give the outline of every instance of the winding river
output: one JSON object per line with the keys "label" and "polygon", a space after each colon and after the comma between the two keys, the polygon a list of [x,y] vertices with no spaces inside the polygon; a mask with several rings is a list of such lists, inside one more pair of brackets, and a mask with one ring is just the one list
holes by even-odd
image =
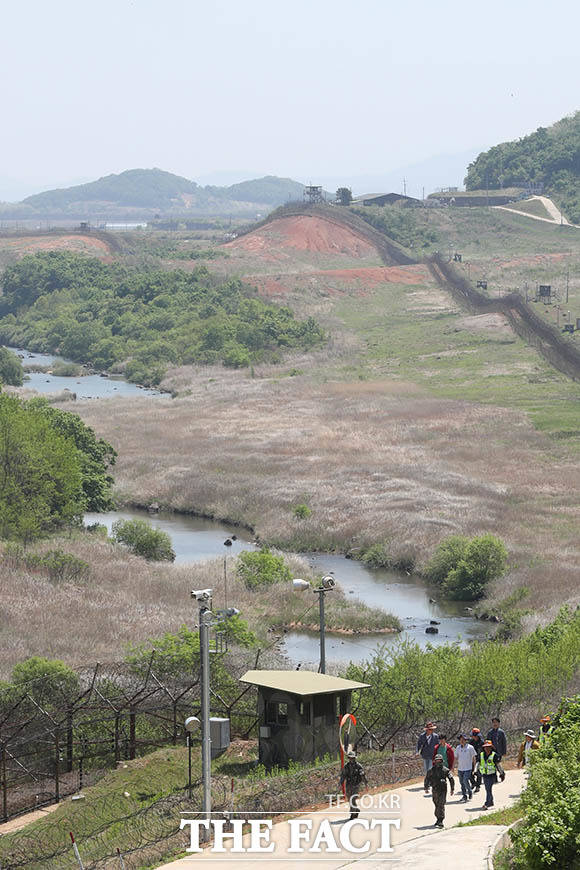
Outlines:
{"label": "winding river", "polygon": [[[452,602],[436,602],[431,599],[428,587],[415,577],[382,569],[372,569],[359,562],[334,554],[304,553],[305,557],[316,572],[333,574],[347,596],[351,595],[372,606],[381,607],[399,617],[404,627],[403,637],[414,640],[422,645],[456,642],[466,645],[473,639],[486,637],[488,625],[465,615],[461,604]],[[115,519],[148,518],[152,525],[170,534],[177,564],[191,563],[225,555],[224,540],[236,536],[226,554],[235,555],[245,549],[254,549],[253,536],[249,531],[220,522],[174,513],[150,515],[145,511],[127,509],[105,514],[86,514],[85,523],[101,522],[110,529]],[[30,374],[24,385],[41,393],[59,392],[66,389],[75,393],[78,399],[142,396],[162,396],[160,392],[143,388],[119,378],[90,375],[78,377],[61,377],[39,372]],[[359,661],[371,657],[378,644],[399,642],[400,634],[343,636],[326,635],[326,657],[329,662]],[[304,631],[286,633],[282,648],[292,662],[317,667],[319,652],[318,633]],[[22,358],[23,364],[48,366],[61,358],[10,347]],[[431,620],[437,620],[438,635],[424,633]]]}

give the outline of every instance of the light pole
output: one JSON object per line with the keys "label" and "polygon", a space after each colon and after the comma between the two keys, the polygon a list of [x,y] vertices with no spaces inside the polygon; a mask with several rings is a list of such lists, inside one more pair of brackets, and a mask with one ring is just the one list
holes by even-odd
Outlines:
{"label": "light pole", "polygon": [[[319,587],[312,590],[319,596],[319,622],[320,644],[320,655],[319,672],[325,674],[326,670],[325,655],[325,606],[324,595],[335,587],[336,581],[330,574],[323,576]],[[309,583],[301,579],[293,579],[293,587],[298,590],[302,590],[310,587]]]}
{"label": "light pole", "polygon": [[208,822],[207,833],[209,837],[209,823],[211,819],[211,747],[210,724],[210,697],[209,684],[210,680],[209,659],[209,628],[213,616],[211,608],[212,589],[194,590],[190,594],[199,604],[199,623],[201,674],[201,719],[202,741],[202,787],[203,791],[202,808],[202,813]]}

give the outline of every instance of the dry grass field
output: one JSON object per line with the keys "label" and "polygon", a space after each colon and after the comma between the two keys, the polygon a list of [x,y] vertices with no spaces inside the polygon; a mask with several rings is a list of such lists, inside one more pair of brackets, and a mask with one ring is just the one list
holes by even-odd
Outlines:
{"label": "dry grass field", "polygon": [[[115,476],[120,499],[144,505],[154,500],[173,509],[198,512],[251,525],[262,539],[293,550],[345,548],[386,541],[394,558],[411,559],[421,567],[441,538],[455,532],[478,534],[490,531],[504,538],[511,552],[512,571],[494,592],[497,599],[523,583],[533,588],[532,603],[543,611],[566,599],[575,600],[580,541],[577,534],[580,511],[576,494],[580,484],[579,468],[573,462],[555,458],[548,439],[535,431],[523,414],[503,408],[410,395],[404,384],[390,380],[360,383],[334,382],[316,386],[305,375],[279,380],[218,371],[201,371],[189,381],[190,396],[184,399],[117,403],[93,402],[78,407],[83,419],[121,451]],[[309,519],[294,518],[292,507],[305,502],[313,512]]]}
{"label": "dry grass field", "polygon": [[[142,505],[154,501],[176,510],[206,514],[251,526],[263,541],[291,550],[344,549],[385,542],[393,558],[422,567],[442,537],[457,532],[473,535],[490,531],[504,539],[510,552],[510,573],[490,591],[495,603],[524,584],[531,589],[529,603],[546,619],[563,601],[578,602],[580,552],[579,507],[580,386],[559,374],[513,334],[501,316],[471,316],[433,283],[424,266],[385,267],[373,252],[341,236],[337,243],[322,230],[302,239],[295,219],[289,227],[272,227],[227,246],[228,256],[207,262],[208,268],[225,275],[241,275],[277,301],[290,304],[299,316],[314,315],[329,332],[329,345],[308,355],[287,356],[281,364],[236,371],[219,368],[186,368],[170,371],[164,385],[179,398],[78,402],[75,410],[120,452],[116,473],[118,500]],[[571,308],[580,303],[575,267],[580,261],[580,233],[504,212],[476,208],[417,213],[417,219],[438,232],[440,248],[464,251],[462,268],[490,278],[490,291],[554,274],[559,284],[569,267]],[[174,627],[180,605],[172,616],[165,595],[167,569],[140,565],[154,601],[156,589],[161,605],[141,624],[137,614],[131,636]],[[111,632],[85,630],[96,656],[122,635],[123,595],[135,596],[120,568]],[[306,503],[313,513],[306,519],[295,518],[292,507]],[[115,596],[103,592],[99,607],[114,602]],[[54,640],[54,646],[65,650],[69,641]]]}
{"label": "dry grass field", "polygon": [[[123,549],[89,533],[76,532],[56,540],[46,541],[33,548],[39,552],[57,547],[84,560],[91,566],[88,579],[81,582],[53,582],[41,571],[26,570],[12,558],[0,558],[2,593],[0,600],[0,678],[8,677],[14,664],[32,655],[61,659],[72,665],[121,660],[127,647],[176,631],[184,624],[193,627],[198,623],[197,608],[189,596],[192,588],[213,588],[215,608],[225,606],[224,562],[222,558],[185,566],[146,562]],[[312,594],[295,594],[291,584],[280,583],[262,590],[249,590],[235,574],[235,558],[227,558],[228,601],[234,600],[258,638],[272,667],[284,667],[284,660],[277,650],[277,641],[283,634],[284,627],[299,622],[306,625],[316,622],[318,615],[318,598]],[[327,625],[329,632],[347,626],[351,631],[372,628],[376,631],[390,630],[398,622],[382,611],[370,607],[336,589],[326,604]],[[293,576],[314,579],[307,561],[297,556],[285,555]],[[246,668],[253,667],[256,649],[235,654],[245,656]]]}

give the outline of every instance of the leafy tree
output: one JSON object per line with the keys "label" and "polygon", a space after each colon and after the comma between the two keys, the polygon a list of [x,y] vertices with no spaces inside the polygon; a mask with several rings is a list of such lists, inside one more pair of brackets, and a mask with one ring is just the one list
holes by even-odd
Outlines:
{"label": "leafy tree", "polygon": [[26,687],[27,691],[39,705],[46,707],[61,707],[64,700],[69,700],[75,697],[79,692],[80,683],[77,673],[62,661],[35,656],[18,663],[14,667],[12,673],[12,684],[16,687]]}
{"label": "leafy tree", "polygon": [[482,597],[488,584],[505,572],[507,564],[507,551],[501,540],[490,534],[473,538],[468,544],[463,555],[456,566],[448,573],[443,585],[444,590],[450,597],[460,600],[474,601]]}
{"label": "leafy tree", "polygon": [[254,589],[260,586],[270,585],[281,582],[288,582],[292,579],[292,575],[282,556],[272,554],[268,547],[263,547],[258,551],[243,551],[238,557],[236,567],[237,574],[245,583],[248,588]]}
{"label": "leafy tree", "polygon": [[23,382],[24,373],[21,361],[18,356],[9,351],[5,347],[0,347],[0,383],[16,386],[21,386]]}
{"label": "leafy tree", "polygon": [[79,459],[86,510],[98,512],[109,510],[114,506],[111,493],[114,480],[107,470],[115,465],[117,454],[113,447],[103,439],[98,439],[93,429],[87,426],[78,415],[55,408],[42,398],[29,400],[28,405],[46,417],[54,431],[74,442]]}
{"label": "leafy tree", "polygon": [[447,538],[440,542],[433,556],[425,569],[425,576],[429,582],[440,585],[445,581],[450,571],[456,568],[463,557],[469,543],[469,539],[465,536],[455,535]]}
{"label": "leafy tree", "polygon": [[580,865],[580,695],[563,702],[555,720],[556,727],[547,746],[531,757],[531,774],[522,797],[522,805],[524,812],[524,823],[511,834],[514,845],[511,865],[517,870],[544,870],[548,868],[576,868]]}
{"label": "leafy tree", "polygon": [[347,206],[351,204],[353,198],[351,189],[346,187],[339,187],[336,192],[336,200],[340,205]]}
{"label": "leafy tree", "polygon": [[79,456],[73,443],[53,429],[48,419],[36,409],[14,397],[0,394],[0,537],[21,539],[27,541],[45,532],[79,521],[84,507],[84,500]]}
{"label": "leafy tree", "polygon": [[171,539],[169,535],[161,530],[153,528],[149,523],[144,520],[134,519],[136,520],[117,520],[112,527],[112,537],[116,542],[125,544],[133,553],[151,561],[174,561],[175,553],[171,546]]}

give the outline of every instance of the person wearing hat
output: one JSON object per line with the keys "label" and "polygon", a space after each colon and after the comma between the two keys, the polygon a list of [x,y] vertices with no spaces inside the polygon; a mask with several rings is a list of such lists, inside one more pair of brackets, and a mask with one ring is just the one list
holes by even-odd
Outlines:
{"label": "person wearing hat", "polygon": [[350,819],[356,819],[360,813],[360,809],[358,805],[358,799],[361,782],[368,785],[363,766],[356,759],[356,753],[350,748],[347,753],[347,761],[344,766],[341,773],[339,786],[345,783],[345,790],[351,811],[350,815]]}
{"label": "person wearing hat", "polygon": [[540,748],[545,747],[549,741],[549,740],[554,729],[554,727],[551,723],[551,718],[548,714],[540,719],[539,742]]}
{"label": "person wearing hat", "polygon": [[432,767],[435,750],[439,743],[439,736],[435,731],[435,726],[433,722],[427,722],[424,730],[418,739],[417,746],[417,753],[421,756],[425,775],[424,786],[425,793],[428,793],[427,778],[427,773]]}
{"label": "person wearing hat", "polygon": [[449,769],[444,765],[442,756],[438,754],[433,760],[433,764],[427,773],[425,779],[426,784],[432,788],[432,797],[434,804],[436,822],[435,827],[444,828],[445,806],[447,794],[447,781],[449,779],[451,795],[454,793],[454,779]]}
{"label": "person wearing hat", "polygon": [[473,794],[471,782],[471,779],[477,759],[477,754],[472,744],[468,743],[466,734],[461,734],[459,739],[460,741],[455,750],[455,756],[457,760],[458,776],[462,791],[462,803],[472,799]]}
{"label": "person wearing hat", "polygon": [[478,763],[483,747],[483,740],[481,736],[481,732],[479,728],[475,727],[471,730],[471,735],[468,742],[473,746],[476,754],[476,761],[470,783],[475,793],[479,792],[482,782],[482,777],[479,768]]}
{"label": "person wearing hat", "polygon": [[498,773],[501,781],[505,780],[505,773],[501,767],[499,754],[495,751],[494,746],[491,740],[486,740],[483,745],[479,760],[479,766],[486,792],[486,800],[483,809],[486,810],[494,805],[493,794],[493,785],[497,783]]}
{"label": "person wearing hat", "polygon": [[524,741],[520,744],[517,761],[517,767],[519,768],[523,765],[529,764],[531,750],[540,748],[540,745],[533,730],[529,728],[524,734]]}

